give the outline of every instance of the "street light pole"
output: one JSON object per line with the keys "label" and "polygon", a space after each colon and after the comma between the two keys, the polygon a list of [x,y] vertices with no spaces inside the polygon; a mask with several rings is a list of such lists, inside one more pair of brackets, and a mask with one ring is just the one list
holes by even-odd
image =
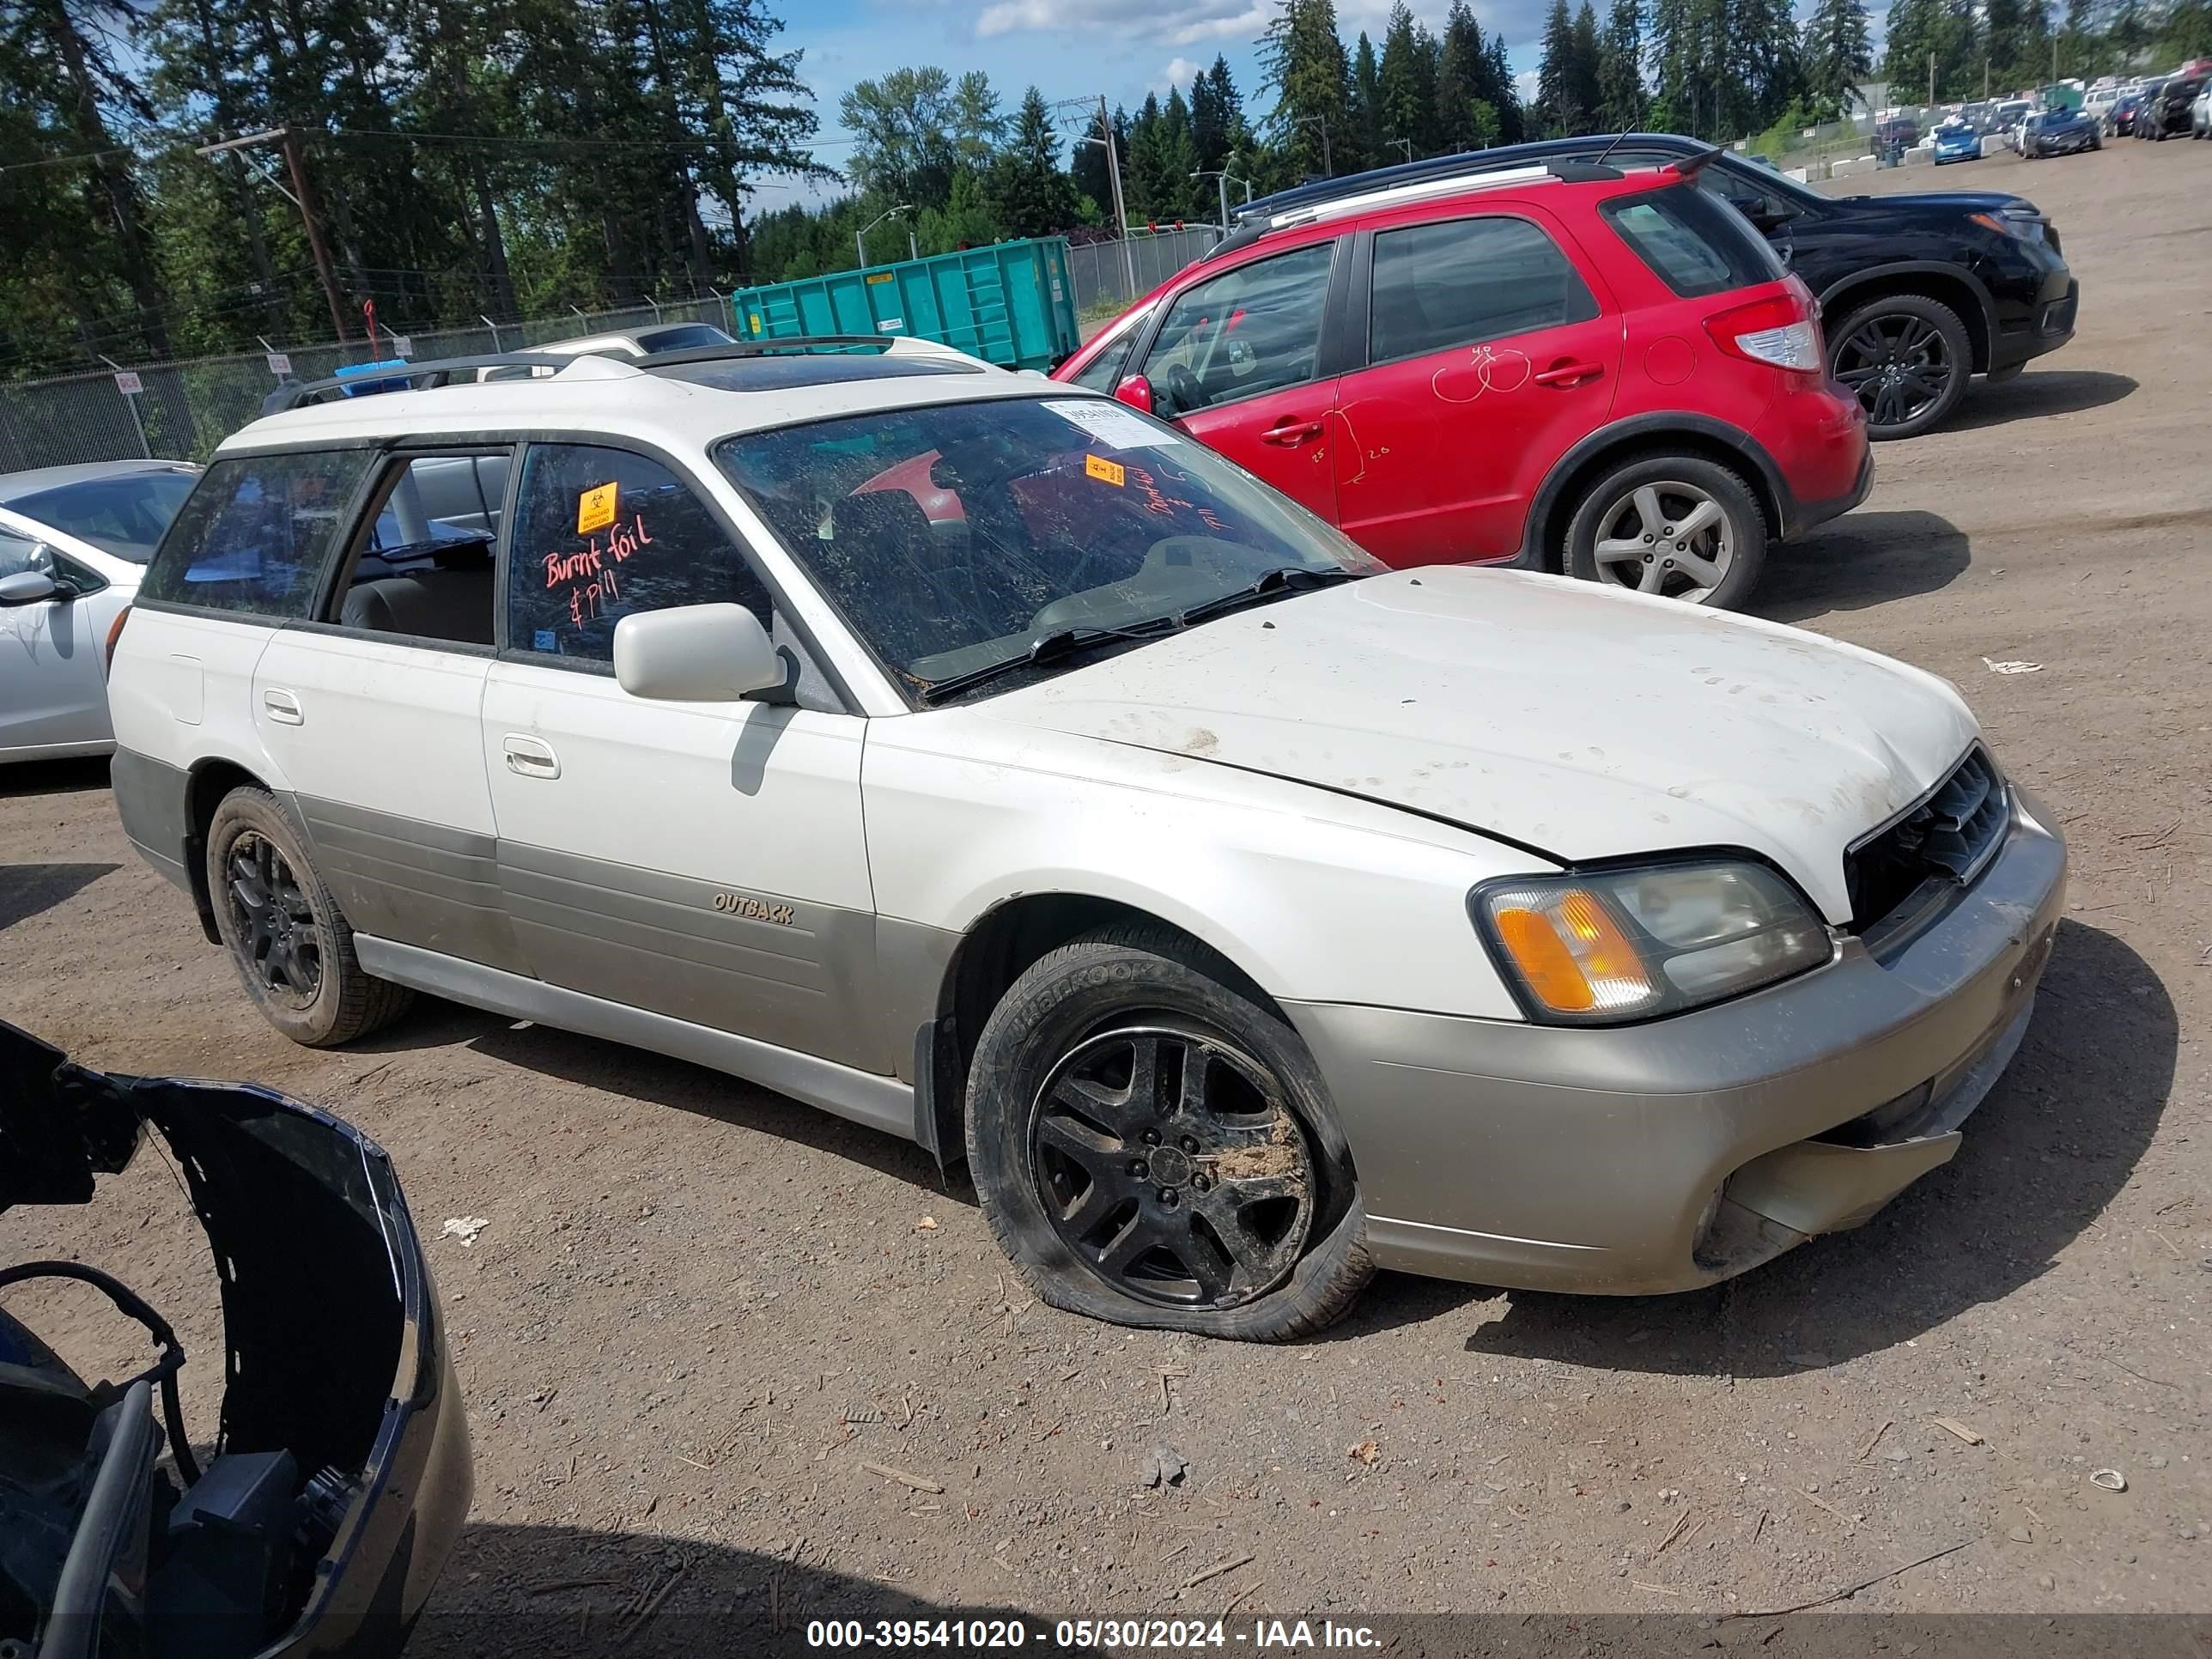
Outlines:
{"label": "street light pole", "polygon": [[1413,159],[1412,153],[1413,146],[1411,139],[1401,138],[1392,138],[1386,141],[1402,148],[1407,164]]}
{"label": "street light pole", "polygon": [[[859,266],[866,267],[867,261],[865,246],[865,236],[878,225],[892,216],[913,211],[910,204],[897,204],[887,210],[855,234],[856,252]],[[910,232],[910,251],[914,245]]]}

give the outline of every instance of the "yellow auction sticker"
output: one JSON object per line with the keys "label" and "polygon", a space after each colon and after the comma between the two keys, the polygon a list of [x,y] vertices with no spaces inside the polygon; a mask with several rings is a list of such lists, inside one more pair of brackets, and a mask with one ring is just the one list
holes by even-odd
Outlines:
{"label": "yellow auction sticker", "polygon": [[1126,471],[1122,465],[1092,455],[1085,454],[1085,471],[1088,477],[1121,487],[1125,487]]}
{"label": "yellow auction sticker", "polygon": [[617,484],[610,483],[580,492],[576,526],[578,534],[586,534],[612,524],[617,514]]}

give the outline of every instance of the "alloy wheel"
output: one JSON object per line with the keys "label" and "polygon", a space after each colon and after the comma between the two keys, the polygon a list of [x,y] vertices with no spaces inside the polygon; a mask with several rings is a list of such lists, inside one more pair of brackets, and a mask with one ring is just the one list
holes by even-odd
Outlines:
{"label": "alloy wheel", "polygon": [[1265,1293],[1286,1279],[1308,1243],[1316,1212],[1316,1170],[1309,1139],[1267,1067],[1231,1044],[1206,1032],[1140,1024],[1102,1031],[1077,1044],[1048,1074],[1031,1110],[1030,1161],[1038,1196],[1054,1231],[1080,1261],[1115,1290],[1146,1303],[1188,1308],[1233,1309]]}
{"label": "alloy wheel", "polygon": [[282,851],[268,838],[249,830],[232,842],[228,860],[228,892],[236,923],[238,947],[267,992],[296,1007],[312,1005],[322,985],[323,968],[319,937],[312,907]]}
{"label": "alloy wheel", "polygon": [[1599,580],[1615,586],[1694,603],[1703,603],[1724,580],[1735,558],[1735,529],[1725,510],[1707,491],[1687,483],[1663,480],[1638,485],[1610,505],[1601,517],[1593,551]]}
{"label": "alloy wheel", "polygon": [[1909,423],[1937,404],[1963,366],[1954,359],[1941,331],[1927,319],[1908,313],[1870,316],[1839,344],[1835,359],[1835,378],[1857,395],[1872,423],[1885,428]]}

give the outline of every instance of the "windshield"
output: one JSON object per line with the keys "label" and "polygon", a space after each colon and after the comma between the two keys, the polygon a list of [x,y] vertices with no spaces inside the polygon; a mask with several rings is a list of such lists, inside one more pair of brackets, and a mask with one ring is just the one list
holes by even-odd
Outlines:
{"label": "windshield", "polygon": [[1382,568],[1339,532],[1178,432],[1116,403],[1085,397],[991,399],[868,413],[732,437],[717,447],[717,462],[863,641],[913,690],[1026,656],[1040,642],[1066,633],[1170,626],[1188,611],[1244,590],[1279,570],[1337,578]]}
{"label": "windshield", "polygon": [[144,565],[197,480],[193,471],[180,470],[121,474],[85,480],[13,500],[7,504],[23,516],[82,540],[108,554]]}

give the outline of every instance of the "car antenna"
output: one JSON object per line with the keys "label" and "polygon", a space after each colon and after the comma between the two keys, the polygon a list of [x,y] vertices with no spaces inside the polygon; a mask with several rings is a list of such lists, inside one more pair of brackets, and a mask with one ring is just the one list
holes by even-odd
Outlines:
{"label": "car antenna", "polygon": [[1629,137],[1629,133],[1625,130],[1614,137],[1607,148],[1596,159],[1594,165],[1603,166],[1616,149]]}

